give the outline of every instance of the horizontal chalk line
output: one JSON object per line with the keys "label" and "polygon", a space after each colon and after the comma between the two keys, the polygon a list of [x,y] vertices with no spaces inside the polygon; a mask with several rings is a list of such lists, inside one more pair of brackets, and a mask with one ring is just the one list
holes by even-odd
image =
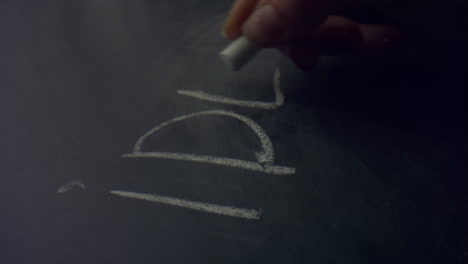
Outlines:
{"label": "horizontal chalk line", "polygon": [[269,110],[274,109],[281,105],[274,102],[271,103],[269,102],[252,101],[233,99],[228,97],[216,95],[208,94],[201,91],[179,90],[176,92],[181,95],[185,95],[202,100],[231,105],[243,107],[256,108],[263,109],[267,109]]}
{"label": "horizontal chalk line", "polygon": [[199,155],[182,153],[162,152],[133,152],[135,153],[121,155],[122,157],[129,158],[159,158],[179,160],[198,162],[205,163],[213,164],[232,167],[245,169],[262,172],[270,174],[280,175],[293,174],[295,173],[295,168],[290,167],[286,167],[268,164],[263,166],[256,162],[235,159],[229,158],[224,158],[212,156],[204,155]]}
{"label": "horizontal chalk line", "polygon": [[268,102],[254,101],[234,99],[229,97],[222,96],[209,94],[202,91],[178,90],[177,93],[181,95],[189,96],[198,99],[213,102],[244,107],[263,109],[271,110],[275,109],[284,104],[284,96],[281,90],[280,83],[280,72],[277,67],[274,74],[273,84],[275,96],[275,102]]}
{"label": "horizontal chalk line", "polygon": [[116,195],[129,198],[137,199],[170,205],[179,207],[201,211],[211,213],[228,216],[249,219],[257,220],[260,218],[261,212],[257,210],[232,207],[200,202],[196,202],[188,200],[166,196],[162,196],[158,195],[125,191],[117,190],[113,190],[109,193]]}

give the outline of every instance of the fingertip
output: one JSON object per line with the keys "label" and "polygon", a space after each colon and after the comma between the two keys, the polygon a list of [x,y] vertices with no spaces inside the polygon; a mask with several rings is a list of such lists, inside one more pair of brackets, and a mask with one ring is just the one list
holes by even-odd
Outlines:
{"label": "fingertip", "polygon": [[364,55],[389,54],[399,54],[404,53],[407,45],[407,39],[404,31],[398,28],[393,26],[383,25],[372,25],[360,24],[359,27],[362,33],[363,39],[363,45],[361,53]]}
{"label": "fingertip", "polygon": [[229,39],[233,40],[237,38],[242,34],[241,29],[242,25],[247,19],[250,15],[254,9],[258,1],[256,0],[236,0],[232,5],[226,18],[224,22],[222,30],[221,35]]}
{"label": "fingertip", "polygon": [[240,30],[230,30],[230,31],[223,29],[221,32],[221,36],[228,39],[233,40],[237,39],[242,33],[241,34]]}
{"label": "fingertip", "polygon": [[242,30],[243,34],[247,36],[247,38],[259,46],[265,48],[273,47],[280,42],[286,32],[286,28],[285,28],[281,18],[273,6],[269,5],[263,5],[254,12],[247,20],[242,26]]}
{"label": "fingertip", "polygon": [[330,4],[326,1],[312,0],[267,0],[268,4],[272,5],[278,13],[282,18],[285,25],[292,30],[296,32],[304,32],[309,30],[317,26],[322,23],[327,16],[327,11]]}
{"label": "fingertip", "polygon": [[362,34],[357,24],[351,20],[344,17],[329,15],[323,24],[313,31],[313,35],[316,40],[319,52],[322,55],[342,56],[356,54],[361,48],[363,40],[362,38]]}

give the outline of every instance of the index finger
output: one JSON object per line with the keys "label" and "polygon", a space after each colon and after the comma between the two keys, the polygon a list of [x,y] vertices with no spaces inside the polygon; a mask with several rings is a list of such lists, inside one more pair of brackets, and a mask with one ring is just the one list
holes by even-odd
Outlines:
{"label": "index finger", "polygon": [[233,4],[225,21],[223,26],[222,35],[230,39],[234,39],[238,37],[242,34],[241,29],[242,25],[247,19],[261,0],[236,0]]}

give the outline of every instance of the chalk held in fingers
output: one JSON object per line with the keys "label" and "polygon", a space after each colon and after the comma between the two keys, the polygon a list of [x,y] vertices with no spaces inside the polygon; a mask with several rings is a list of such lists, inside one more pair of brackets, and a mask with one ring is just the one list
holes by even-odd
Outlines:
{"label": "chalk held in fingers", "polygon": [[234,41],[223,50],[221,51],[219,55],[226,65],[232,69],[236,71],[242,68],[260,49],[260,48],[255,45],[244,36],[241,36]]}

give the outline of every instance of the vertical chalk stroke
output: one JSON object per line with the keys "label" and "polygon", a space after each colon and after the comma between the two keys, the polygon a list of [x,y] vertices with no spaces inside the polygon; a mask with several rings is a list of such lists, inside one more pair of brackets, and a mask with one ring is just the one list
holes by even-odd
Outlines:
{"label": "vertical chalk stroke", "polygon": [[127,191],[115,190],[111,190],[110,193],[118,196],[142,200],[174,206],[205,212],[233,217],[237,217],[241,218],[257,220],[260,219],[261,211],[257,210],[239,208],[208,203],[191,201],[189,200],[171,197],[152,194],[140,193]]}
{"label": "vertical chalk stroke", "polygon": [[[230,111],[220,110],[211,110],[209,111],[198,112],[174,118],[174,119],[164,122],[150,130],[138,139],[131,154],[125,154],[121,157],[132,158],[157,158],[190,161],[239,168],[271,174],[281,175],[294,174],[295,172],[295,168],[274,165],[274,149],[270,138],[262,128],[250,118],[240,115]],[[262,151],[255,153],[256,155],[257,162],[228,158],[205,155],[200,155],[184,153],[168,152],[141,152],[141,147],[145,140],[154,133],[162,128],[181,121],[192,118],[211,115],[231,117],[241,121],[251,128],[261,142]]]}
{"label": "vertical chalk stroke", "polygon": [[225,104],[238,106],[242,107],[246,107],[271,110],[275,109],[284,104],[284,96],[281,90],[280,83],[280,73],[279,68],[276,68],[274,73],[273,84],[275,96],[275,102],[268,102],[254,101],[233,99],[233,98],[223,96],[208,94],[201,91],[179,90],[177,92],[178,94],[187,96],[195,98],[202,100],[208,101]]}
{"label": "vertical chalk stroke", "polygon": [[70,182],[63,185],[57,190],[57,193],[64,193],[70,190],[73,186],[77,186],[83,189],[87,188],[86,187],[81,181],[77,180]]}

